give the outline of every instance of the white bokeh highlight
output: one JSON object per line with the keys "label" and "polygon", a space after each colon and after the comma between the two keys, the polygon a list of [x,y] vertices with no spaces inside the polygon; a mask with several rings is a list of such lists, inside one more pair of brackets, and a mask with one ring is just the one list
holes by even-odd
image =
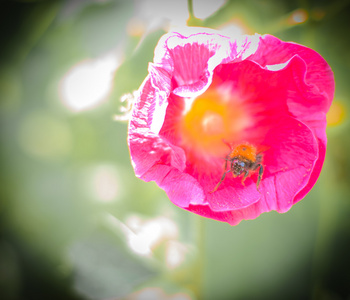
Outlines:
{"label": "white bokeh highlight", "polygon": [[107,97],[112,89],[114,74],[117,68],[120,64],[117,53],[110,53],[99,58],[92,60],[85,60],[72,67],[63,78],[60,83],[60,98],[64,105],[71,111],[78,112],[93,108],[102,103]]}

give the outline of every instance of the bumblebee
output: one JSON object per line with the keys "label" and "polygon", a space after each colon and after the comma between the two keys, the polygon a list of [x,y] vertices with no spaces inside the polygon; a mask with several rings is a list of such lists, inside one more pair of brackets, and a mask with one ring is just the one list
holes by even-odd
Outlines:
{"label": "bumblebee", "polygon": [[[231,150],[229,154],[225,158],[225,163],[224,172],[219,183],[215,187],[210,193],[215,192],[219,187],[223,180],[224,180],[227,173],[232,172],[233,177],[237,177],[243,174],[242,181],[243,186],[245,180],[249,175],[251,171],[255,171],[259,169],[258,174],[258,178],[256,184],[258,190],[258,188],[263,174],[264,168],[262,164],[262,160],[263,156],[261,152],[257,152],[257,149],[253,146],[247,143],[239,144],[233,148],[230,144],[224,142],[229,146]],[[227,169],[228,162],[230,165],[229,169]]]}

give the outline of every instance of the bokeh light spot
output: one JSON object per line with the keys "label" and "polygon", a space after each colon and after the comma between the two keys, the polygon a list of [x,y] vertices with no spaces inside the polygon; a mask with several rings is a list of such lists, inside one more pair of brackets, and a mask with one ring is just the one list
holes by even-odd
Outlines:
{"label": "bokeh light spot", "polygon": [[326,10],[325,10],[321,8],[317,7],[313,9],[312,8],[311,15],[312,19],[317,21],[321,21],[326,15]]}
{"label": "bokeh light spot", "polygon": [[78,112],[92,108],[103,102],[107,97],[111,90],[113,85],[113,81],[114,73],[119,64],[118,57],[114,54],[110,54],[95,60],[89,60],[81,62],[70,69],[61,81],[60,88],[60,94],[62,102],[72,111]]}
{"label": "bokeh light spot", "polygon": [[133,293],[126,298],[129,300],[151,300],[149,299],[156,300],[189,300],[193,299],[187,294],[183,293],[178,293],[170,295],[167,295],[162,289],[158,288],[150,287],[146,287],[148,288],[144,288],[139,291]]}
{"label": "bokeh light spot", "polygon": [[133,215],[128,218],[126,222],[127,226],[136,234],[129,235],[128,238],[129,242],[129,246],[131,250],[140,255],[151,255],[152,249],[165,240],[173,239],[177,238],[178,234],[178,227],[173,221],[168,218],[164,217],[160,217],[144,221],[140,217]]}
{"label": "bokeh light spot", "polygon": [[338,101],[334,101],[330,108],[329,112],[327,114],[327,122],[328,126],[337,126],[343,123],[347,115],[346,108],[342,103]]}
{"label": "bokeh light spot", "polygon": [[102,164],[92,168],[88,173],[89,177],[86,182],[86,186],[84,186],[89,192],[92,197],[99,202],[108,203],[118,200],[120,197],[121,192],[120,185],[121,187],[119,175],[116,168],[112,165]]}
{"label": "bokeh light spot", "polygon": [[184,26],[188,17],[187,7],[187,3],[184,1],[157,1],[156,9],[154,9],[154,0],[145,0],[143,1],[139,1],[136,10],[136,17],[144,20],[148,24],[148,28],[154,28],[157,24],[161,24],[165,22],[172,26]]}
{"label": "bokeh light spot", "polygon": [[288,23],[291,25],[294,25],[303,23],[307,21],[308,17],[308,12],[304,9],[298,9],[294,11],[293,11],[288,19]]}
{"label": "bokeh light spot", "polygon": [[246,34],[251,31],[247,28],[245,28],[245,26],[239,24],[237,24],[241,22],[237,20],[237,22],[231,22],[226,24],[222,27],[220,29],[224,34],[230,37],[234,37],[233,38],[241,35]]}
{"label": "bokeh light spot", "polygon": [[126,28],[128,35],[135,37],[140,37],[145,33],[146,29],[146,25],[144,21],[142,19],[138,18],[132,18],[128,23]]}
{"label": "bokeh light spot", "polygon": [[169,269],[174,269],[181,265],[184,262],[187,251],[188,253],[188,248],[183,244],[177,241],[173,240],[167,243],[166,256],[166,264]]}

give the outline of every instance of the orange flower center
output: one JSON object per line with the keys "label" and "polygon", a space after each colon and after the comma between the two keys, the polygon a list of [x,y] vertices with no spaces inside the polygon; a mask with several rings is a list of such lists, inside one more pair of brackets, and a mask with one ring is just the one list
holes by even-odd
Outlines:
{"label": "orange flower center", "polygon": [[228,149],[223,140],[227,142],[232,142],[239,141],[242,136],[242,131],[249,125],[249,118],[243,107],[243,103],[228,90],[213,89],[212,88],[193,100],[189,100],[189,106],[186,110],[182,119],[181,128],[182,137],[185,144],[195,148],[194,150],[204,153],[216,156],[223,156],[227,155]]}

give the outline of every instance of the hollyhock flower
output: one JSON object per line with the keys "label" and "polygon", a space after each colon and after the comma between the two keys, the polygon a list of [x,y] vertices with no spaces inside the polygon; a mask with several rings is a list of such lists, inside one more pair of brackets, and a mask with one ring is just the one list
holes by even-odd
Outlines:
{"label": "hollyhock flower", "polygon": [[149,74],[141,86],[133,107],[128,139],[131,157],[136,176],[146,181],[154,181],[164,190],[175,205],[202,216],[236,225],[242,220],[254,219],[264,212],[275,210],[282,213],[287,211],[310,191],[319,176],[324,161],[326,148],[326,114],[331,104],[334,91],[333,73],[324,59],[312,49],[290,42],[284,42],[271,35],[242,36],[234,39],[201,28],[201,32],[185,35],[175,32],[163,35],[155,50],[154,62],[149,64]]}

